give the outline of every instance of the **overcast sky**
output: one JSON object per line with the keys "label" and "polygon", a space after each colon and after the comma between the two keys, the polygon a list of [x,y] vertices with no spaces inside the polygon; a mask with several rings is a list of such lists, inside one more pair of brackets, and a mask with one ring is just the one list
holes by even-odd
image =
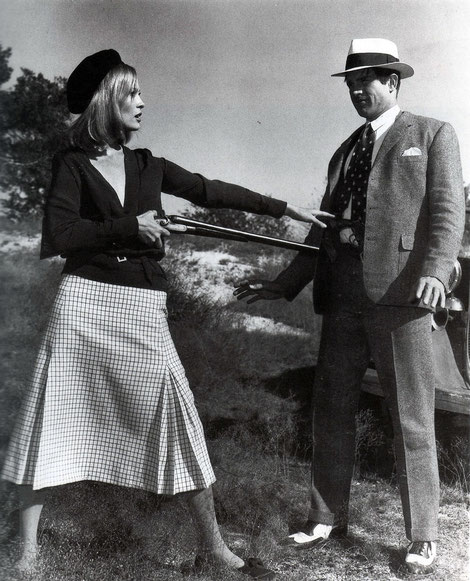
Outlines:
{"label": "overcast sky", "polygon": [[[24,66],[47,77],[68,76],[79,61],[90,53],[109,47],[119,51],[123,60],[137,68],[146,106],[143,127],[130,146],[144,147],[187,168],[210,177],[239,183],[252,189],[304,205],[318,202],[324,187],[327,164],[336,147],[362,122],[351,105],[343,80],[329,76],[343,69],[351,38],[384,37],[397,42],[401,60],[415,67],[415,76],[403,82],[400,97],[401,108],[451,122],[459,135],[465,183],[470,182],[470,0],[199,0],[0,0],[0,44],[13,50],[14,79]],[[176,211],[179,205],[168,201],[167,211]]]}

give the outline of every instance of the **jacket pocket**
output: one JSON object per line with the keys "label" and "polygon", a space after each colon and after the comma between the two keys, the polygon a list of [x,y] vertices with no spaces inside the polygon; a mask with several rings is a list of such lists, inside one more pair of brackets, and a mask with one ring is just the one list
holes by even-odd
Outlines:
{"label": "jacket pocket", "polygon": [[400,250],[410,251],[413,250],[414,244],[414,235],[401,234],[400,245]]}
{"label": "jacket pocket", "polygon": [[400,162],[401,163],[405,164],[412,163],[412,164],[417,163],[421,163],[425,164],[427,161],[427,156],[425,155],[406,155],[408,156],[399,155],[398,158]]}

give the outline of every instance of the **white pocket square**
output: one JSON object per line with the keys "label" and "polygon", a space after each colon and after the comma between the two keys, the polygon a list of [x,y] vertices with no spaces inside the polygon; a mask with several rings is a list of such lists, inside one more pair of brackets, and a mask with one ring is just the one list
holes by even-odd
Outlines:
{"label": "white pocket square", "polygon": [[411,147],[403,152],[402,155],[403,156],[418,156],[422,155],[422,151],[417,147]]}

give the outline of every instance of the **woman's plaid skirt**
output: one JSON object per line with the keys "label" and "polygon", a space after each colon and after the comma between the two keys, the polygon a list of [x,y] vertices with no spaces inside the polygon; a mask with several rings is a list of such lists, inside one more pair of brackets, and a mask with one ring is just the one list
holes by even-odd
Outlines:
{"label": "woman's plaid skirt", "polygon": [[167,326],[166,292],[113,285],[67,275],[62,280],[38,357],[31,386],[24,400],[9,447],[2,477],[14,483],[31,485],[36,489],[86,480],[90,480],[137,488],[168,495],[205,488],[215,481],[206,446],[202,427],[183,367],[177,354]]}

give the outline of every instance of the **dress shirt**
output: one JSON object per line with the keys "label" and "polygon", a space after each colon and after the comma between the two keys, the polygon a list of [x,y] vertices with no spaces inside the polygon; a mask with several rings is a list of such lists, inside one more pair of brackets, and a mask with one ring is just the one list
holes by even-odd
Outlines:
{"label": "dress shirt", "polygon": [[[396,105],[385,112],[376,119],[370,122],[374,135],[375,140],[372,155],[371,165],[373,165],[379,150],[387,132],[393,124],[400,111],[400,107]],[[349,203],[343,214],[343,219],[350,219],[351,215],[351,208],[352,200],[350,199]],[[354,147],[350,153],[345,164],[344,171],[346,174],[354,149]],[[369,124],[370,123],[366,123],[365,129]],[[343,235],[344,239],[346,240],[344,233]]]}

